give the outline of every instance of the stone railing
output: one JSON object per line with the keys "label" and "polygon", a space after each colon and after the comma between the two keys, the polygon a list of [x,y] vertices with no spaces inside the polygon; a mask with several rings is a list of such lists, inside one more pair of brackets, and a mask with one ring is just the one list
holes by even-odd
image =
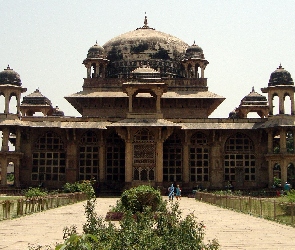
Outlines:
{"label": "stone railing", "polygon": [[295,226],[295,203],[283,202],[280,201],[276,198],[260,198],[244,196],[224,195],[202,192],[196,192],[195,197],[197,200],[212,204],[229,209],[267,219],[276,221],[281,223],[290,225]]}
{"label": "stone railing", "polygon": [[87,196],[83,193],[68,193],[70,194],[65,194],[51,195],[43,197],[33,198],[28,198],[30,199],[23,198],[15,200],[6,200],[0,201],[0,220],[10,219],[30,214],[47,210],[58,207],[76,203],[82,201],[86,200]]}

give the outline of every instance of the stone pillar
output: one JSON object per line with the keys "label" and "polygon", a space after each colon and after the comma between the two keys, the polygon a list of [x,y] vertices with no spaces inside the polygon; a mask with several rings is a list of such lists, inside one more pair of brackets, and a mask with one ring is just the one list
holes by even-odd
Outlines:
{"label": "stone pillar", "polygon": [[291,115],[294,115],[294,94],[292,94],[291,96],[290,94],[291,104]]}
{"label": "stone pillar", "polygon": [[87,64],[87,78],[91,78],[91,66],[88,66]]}
{"label": "stone pillar", "polygon": [[7,161],[6,157],[4,157],[0,160],[1,166],[1,185],[3,186],[7,185]]}
{"label": "stone pillar", "polygon": [[[157,141],[156,146],[156,172],[155,170],[156,178],[156,182],[161,183],[163,182],[163,142],[161,138],[160,137]],[[161,130],[161,128],[158,129]]]}
{"label": "stone pillar", "polygon": [[158,95],[157,93],[156,98],[156,111],[157,113],[161,113],[161,109],[160,105],[161,95]]}
{"label": "stone pillar", "polygon": [[196,64],[193,64],[192,71],[193,73],[192,78],[196,78],[195,65]]}
{"label": "stone pillar", "polygon": [[[190,173],[189,168],[189,146],[187,141],[186,141],[185,141],[183,145],[183,181],[184,183],[188,183],[189,181],[189,171]],[[187,133],[186,132],[186,137],[187,137]],[[187,140],[187,138],[186,138],[184,139]]]}
{"label": "stone pillar", "polygon": [[101,142],[99,148],[99,180],[100,182],[104,181],[105,173],[105,148],[103,142]]}
{"label": "stone pillar", "polygon": [[20,152],[21,140],[21,133],[20,128],[17,128],[16,131],[16,141],[15,150],[16,152]]}
{"label": "stone pillar", "polygon": [[133,107],[132,103],[133,99],[132,101],[133,97],[134,96],[130,95],[128,96],[129,100],[129,112],[130,114],[133,110]]}
{"label": "stone pillar", "polygon": [[14,184],[16,187],[20,187],[20,162],[18,158],[14,163]]}
{"label": "stone pillar", "polygon": [[17,98],[17,114],[20,114],[20,101],[21,95],[22,94],[18,93]]}
{"label": "stone pillar", "polygon": [[99,63],[96,64],[95,76],[98,77],[99,77],[100,73],[99,68]]}
{"label": "stone pillar", "polygon": [[8,128],[4,128],[2,131],[2,137],[3,135],[2,142],[2,146],[1,151],[9,151],[8,141],[9,139],[9,130]]}
{"label": "stone pillar", "polygon": [[281,95],[279,95],[279,114],[284,114],[285,113],[284,110],[284,97]]}
{"label": "stone pillar", "polygon": [[274,180],[273,171],[273,165],[272,161],[268,161],[268,171],[269,181],[268,186],[270,189],[273,185]]}
{"label": "stone pillar", "polygon": [[268,130],[268,153],[271,154],[273,153],[273,132],[272,130]]}
{"label": "stone pillar", "polygon": [[79,152],[78,146],[76,138],[75,129],[67,129],[66,132],[67,143],[66,148],[66,182],[74,183],[75,182],[80,179],[79,178],[79,165],[77,161],[78,161],[77,152]]}
{"label": "stone pillar", "polygon": [[285,158],[283,160],[282,159],[280,163],[281,171],[281,177],[282,189],[284,185],[287,180],[287,168],[288,164]]}
{"label": "stone pillar", "polygon": [[128,139],[124,142],[126,143],[125,152],[125,181],[128,182],[132,182],[132,176],[133,166],[132,162],[133,156],[132,144],[131,140],[128,140]]}
{"label": "stone pillar", "polygon": [[273,115],[273,100],[272,96],[270,92],[268,92],[268,96],[269,108],[269,115]]}
{"label": "stone pillar", "polygon": [[280,153],[285,153],[287,152],[286,143],[286,133],[285,129],[281,129],[280,132]]}
{"label": "stone pillar", "polygon": [[201,69],[201,78],[204,78],[204,66],[202,66]]}
{"label": "stone pillar", "polygon": [[9,114],[9,93],[5,93],[5,109],[4,113],[7,114]]}

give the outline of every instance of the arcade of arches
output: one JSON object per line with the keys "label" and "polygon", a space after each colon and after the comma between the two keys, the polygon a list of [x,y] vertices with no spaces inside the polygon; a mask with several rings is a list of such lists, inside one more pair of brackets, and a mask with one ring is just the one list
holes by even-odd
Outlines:
{"label": "arcade of arches", "polygon": [[[27,89],[23,87],[19,74],[9,66],[0,73],[0,99],[2,107],[0,114],[0,127],[2,142],[0,154],[1,176],[1,186],[7,186],[7,167],[10,162],[14,164],[14,187],[29,187],[43,185],[48,188],[60,188],[67,182],[74,182],[94,178],[99,182],[101,192],[121,191],[128,187],[143,184],[148,184],[164,188],[173,183],[181,185],[184,192],[191,192],[192,188],[197,186],[209,189],[223,188],[230,182],[236,189],[248,189],[273,187],[275,177],[288,182],[295,186],[295,162],[294,141],[295,123],[294,100],[294,83],[290,73],[280,65],[270,75],[261,91],[265,96],[252,89],[226,118],[210,118],[211,114],[221,105],[225,98],[210,91],[205,71],[209,64],[202,48],[195,43],[190,45],[178,38],[150,27],[145,16],[143,26],[113,38],[102,46],[96,43],[90,47],[83,62],[86,71],[81,90],[64,98],[82,115],[78,117],[66,116],[58,106],[53,106],[51,101],[38,89],[20,99]],[[253,113],[257,114],[257,118],[249,118]]]}

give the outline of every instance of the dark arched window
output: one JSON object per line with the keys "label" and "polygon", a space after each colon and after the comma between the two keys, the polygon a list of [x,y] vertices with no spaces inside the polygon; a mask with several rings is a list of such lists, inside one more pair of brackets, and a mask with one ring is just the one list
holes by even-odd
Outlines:
{"label": "dark arched window", "polygon": [[198,132],[191,137],[190,144],[189,154],[190,172],[190,181],[195,182],[200,182],[209,181],[209,153],[208,140],[206,136],[202,133]]}
{"label": "dark arched window", "polygon": [[47,181],[65,181],[66,156],[64,148],[64,144],[60,137],[56,134],[52,132],[48,132],[43,135],[39,137],[35,143],[32,158],[32,181],[38,181],[42,182]]}
{"label": "dark arched window", "polygon": [[79,151],[79,180],[89,180],[93,178],[96,180],[99,180],[99,152],[98,139],[96,134],[92,131],[86,131],[88,132],[84,133],[80,140]]}
{"label": "dark arched window", "polygon": [[236,133],[227,140],[225,144],[225,148],[224,171],[224,181],[237,181],[237,177],[242,178],[239,180],[250,181],[255,181],[256,179],[255,154],[254,156],[254,145],[252,141],[245,135],[241,133]]}

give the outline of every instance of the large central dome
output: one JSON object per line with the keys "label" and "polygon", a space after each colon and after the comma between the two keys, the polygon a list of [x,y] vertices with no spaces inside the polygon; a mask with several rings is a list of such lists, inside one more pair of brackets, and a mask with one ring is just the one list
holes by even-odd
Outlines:
{"label": "large central dome", "polygon": [[[142,27],[137,29],[133,31],[128,32],[118,36],[112,39],[103,45],[103,47],[108,54],[115,50],[122,55],[125,60],[127,56],[129,60],[138,59],[138,54],[146,54],[145,59],[173,59],[178,57],[183,54],[188,46],[189,45],[178,38],[163,32],[157,31],[151,28],[146,28]],[[158,52],[162,51],[162,53]]]}
{"label": "large central dome", "polygon": [[109,61],[111,66],[110,75],[116,76],[117,75],[128,75],[133,70],[141,65],[148,65],[156,70],[159,70],[162,74],[162,76],[169,75],[178,75],[180,66],[179,64],[181,59],[185,54],[188,45],[177,37],[161,32],[149,27],[147,24],[147,19],[145,16],[144,25],[141,27],[134,30],[115,37],[103,45],[104,53]]}

